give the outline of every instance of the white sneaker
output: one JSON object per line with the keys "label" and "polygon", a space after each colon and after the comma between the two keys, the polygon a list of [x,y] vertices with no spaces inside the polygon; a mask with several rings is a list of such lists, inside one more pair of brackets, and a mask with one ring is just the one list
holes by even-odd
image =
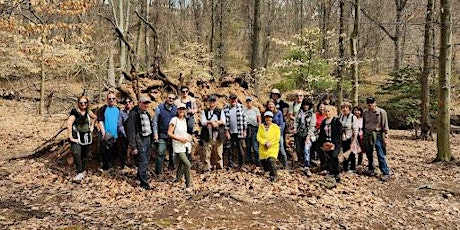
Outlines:
{"label": "white sneaker", "polygon": [[72,179],[75,181],[81,181],[85,176],[85,174],[83,173],[79,173]]}
{"label": "white sneaker", "polygon": [[308,176],[308,177],[312,176],[312,174],[309,168],[307,167],[305,167],[305,170],[304,168],[306,176]]}

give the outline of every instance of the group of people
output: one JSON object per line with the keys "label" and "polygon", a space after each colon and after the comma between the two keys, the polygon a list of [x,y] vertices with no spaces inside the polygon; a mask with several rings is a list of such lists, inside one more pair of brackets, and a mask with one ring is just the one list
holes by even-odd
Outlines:
{"label": "group of people", "polygon": [[[367,110],[352,106],[348,101],[339,105],[341,115],[337,114],[337,108],[333,106],[329,98],[323,98],[315,107],[312,99],[305,96],[302,91],[298,91],[295,101],[291,103],[283,102],[279,89],[273,89],[270,93],[270,98],[260,111],[253,103],[253,97],[247,95],[244,107],[235,94],[229,94],[227,104],[222,108],[217,108],[217,95],[209,95],[204,98],[206,107],[202,112],[199,120],[200,132],[199,138],[203,151],[203,174],[214,169],[224,169],[224,156],[227,161],[227,167],[241,169],[245,163],[262,167],[269,175],[270,181],[275,181],[277,177],[278,160],[285,169],[291,161],[290,167],[301,167],[307,176],[311,176],[312,159],[320,159],[321,174],[328,174],[339,183],[339,152],[344,154],[343,171],[353,172],[363,161],[363,152],[368,157],[368,175],[376,175],[373,160],[374,148],[376,151],[383,182],[390,178],[390,171],[386,161],[386,148],[385,141],[388,136],[388,121],[386,111],[377,106],[374,97],[366,98]],[[192,183],[190,174],[192,145],[196,116],[199,112],[195,98],[189,95],[189,87],[181,87],[181,95],[177,99],[175,94],[169,93],[166,99],[155,108],[153,117],[148,111],[151,101],[150,97],[140,97],[138,105],[134,106],[132,98],[125,98],[123,110],[118,107],[115,93],[111,92],[107,94],[107,104],[98,110],[97,117],[88,107],[89,99],[85,96],[78,97],[78,106],[71,110],[67,125],[77,174],[73,180],[80,181],[85,177],[85,170],[89,146],[92,142],[92,134],[95,127],[99,130],[100,150],[102,157],[102,170],[107,170],[111,167],[112,157],[117,155],[119,141],[121,169],[125,167],[128,154],[137,156],[137,176],[143,189],[149,189],[148,167],[150,160],[150,153],[152,146],[156,146],[155,175],[162,175],[167,150],[169,154],[168,161],[168,168],[178,170],[174,182],[180,182],[185,175],[186,189],[191,189]],[[293,137],[295,150],[287,154],[286,144]]]}

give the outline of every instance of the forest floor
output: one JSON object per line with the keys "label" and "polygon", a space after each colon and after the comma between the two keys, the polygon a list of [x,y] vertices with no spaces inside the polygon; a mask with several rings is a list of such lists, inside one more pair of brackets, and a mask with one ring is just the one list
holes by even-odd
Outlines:
{"label": "forest floor", "polygon": [[[72,166],[58,167],[54,159],[46,155],[38,158],[24,158],[43,142],[55,135],[68,116],[64,114],[40,116],[31,113],[35,105],[22,102],[0,100],[0,229],[42,229],[47,228],[88,229],[460,229],[460,164],[456,161],[452,163],[431,163],[436,154],[436,142],[413,140],[409,131],[392,131],[389,139],[388,160],[393,175],[390,181],[382,182],[376,177],[370,177],[359,174],[342,173],[342,182],[330,190],[326,177],[315,174],[308,179],[300,170],[279,170],[279,179],[272,184],[259,168],[249,168],[243,171],[214,171],[205,175],[192,170],[194,188],[191,193],[185,193],[183,184],[171,184],[174,174],[168,170],[163,177],[151,179],[152,190],[145,191],[137,186],[135,169],[116,169],[102,173],[97,170],[97,166],[89,168],[86,178],[80,183],[73,183],[74,170]],[[453,153],[460,154],[460,135],[451,136]]]}

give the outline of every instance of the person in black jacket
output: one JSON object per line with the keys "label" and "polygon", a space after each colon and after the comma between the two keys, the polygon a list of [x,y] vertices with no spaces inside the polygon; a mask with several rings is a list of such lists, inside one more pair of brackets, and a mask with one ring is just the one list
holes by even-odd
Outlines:
{"label": "person in black jacket", "polygon": [[343,131],[341,122],[337,117],[337,109],[333,106],[329,105],[325,107],[326,117],[321,124],[320,128],[319,139],[318,141],[321,148],[325,155],[326,161],[330,175],[334,177],[337,183],[341,182],[340,181],[339,170],[339,162],[338,155],[341,148],[342,142],[342,135]]}
{"label": "person in black jacket", "polygon": [[138,155],[138,171],[137,175],[140,182],[140,186],[146,190],[150,189],[148,182],[148,166],[150,159],[150,149],[151,143],[153,136],[153,131],[151,115],[149,114],[147,110],[151,102],[150,98],[146,97],[141,97],[139,100],[139,106],[135,107],[129,114],[129,117],[127,121],[126,133],[127,135],[129,146],[131,149],[133,155]]}

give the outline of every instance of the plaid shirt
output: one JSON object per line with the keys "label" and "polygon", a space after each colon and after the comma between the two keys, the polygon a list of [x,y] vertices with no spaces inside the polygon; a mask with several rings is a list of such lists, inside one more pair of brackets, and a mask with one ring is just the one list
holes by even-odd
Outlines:
{"label": "plaid shirt", "polygon": [[[238,134],[238,138],[244,138],[244,131],[246,130],[247,126],[247,118],[245,112],[244,114],[244,109],[242,105],[238,103],[237,102],[236,108],[237,124]],[[230,130],[230,105],[226,105],[224,109],[225,118],[226,122],[225,127],[226,130]]]}

